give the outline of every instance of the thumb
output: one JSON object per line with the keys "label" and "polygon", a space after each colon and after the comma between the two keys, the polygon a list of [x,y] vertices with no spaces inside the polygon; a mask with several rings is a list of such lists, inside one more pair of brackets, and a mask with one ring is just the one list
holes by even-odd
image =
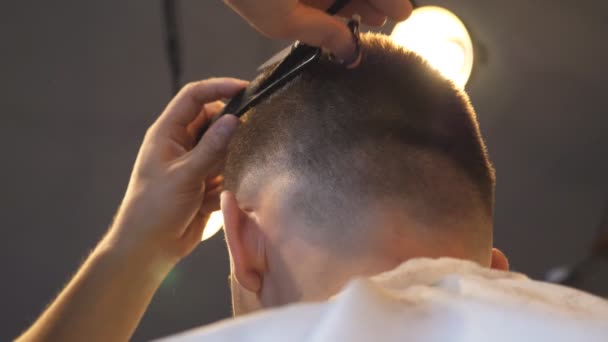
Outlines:
{"label": "thumb", "polygon": [[352,35],[346,24],[341,20],[326,13],[318,9],[304,5],[298,2],[291,14],[289,20],[289,28],[288,32],[291,38],[295,38],[309,45],[326,48],[339,58],[345,60],[352,58],[356,48]]}
{"label": "thumb", "polygon": [[196,173],[202,175],[207,176],[217,162],[222,160],[226,153],[229,142],[239,123],[239,119],[233,115],[223,115],[219,120],[212,124],[204,134],[199,142],[191,152],[189,163]]}

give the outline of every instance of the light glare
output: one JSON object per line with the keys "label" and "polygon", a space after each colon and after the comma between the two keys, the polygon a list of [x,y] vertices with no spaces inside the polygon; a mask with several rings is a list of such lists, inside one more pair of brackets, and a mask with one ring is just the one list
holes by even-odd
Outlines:
{"label": "light glare", "polygon": [[221,211],[216,211],[211,213],[203,232],[202,239],[201,241],[205,241],[213,236],[222,228],[223,224],[223,216]]}
{"label": "light glare", "polygon": [[473,49],[471,39],[466,28],[459,18],[449,11],[443,8],[435,6],[424,6],[414,10],[410,18],[397,24],[391,33],[391,37],[395,43],[415,52],[422,56],[435,68],[461,88],[465,86],[471,73],[473,64]]}

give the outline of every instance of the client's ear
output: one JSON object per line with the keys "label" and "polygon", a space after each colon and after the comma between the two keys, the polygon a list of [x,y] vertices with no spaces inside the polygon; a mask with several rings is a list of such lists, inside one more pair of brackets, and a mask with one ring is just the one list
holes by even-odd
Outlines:
{"label": "client's ear", "polygon": [[256,219],[253,213],[241,209],[233,193],[227,191],[221,193],[221,208],[224,219],[224,223],[225,233],[229,251],[233,265],[233,273],[238,283],[246,289],[252,292],[257,293],[261,290],[264,272],[266,271],[266,262],[264,246],[264,237]]}
{"label": "client's ear", "polygon": [[492,255],[491,268],[505,271],[509,271],[509,263],[508,259],[503,252],[496,248],[493,248],[492,253]]}

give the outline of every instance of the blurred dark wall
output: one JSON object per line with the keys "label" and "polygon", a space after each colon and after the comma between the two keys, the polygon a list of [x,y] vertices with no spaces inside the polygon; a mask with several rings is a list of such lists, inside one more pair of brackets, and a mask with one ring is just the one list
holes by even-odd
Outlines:
{"label": "blurred dark wall", "polygon": [[[109,225],[126,186],[132,164],[145,130],[172,96],[165,53],[161,1],[61,1],[45,2],[25,0],[3,4],[0,14],[0,99],[1,207],[2,236],[0,254],[2,277],[0,288],[0,340],[10,340],[28,326],[67,281]],[[510,255],[513,268],[540,279],[550,267],[574,262],[584,256],[593,238],[608,199],[606,147],[608,61],[606,3],[589,0],[576,2],[536,1],[482,2],[470,1],[423,1],[419,3],[444,5],[460,15],[484,50],[485,61],[479,62],[468,88],[497,171],[496,244]],[[204,244],[174,270],[161,287],[133,340],[137,341],[158,337],[230,316],[227,255],[221,235]],[[254,32],[219,1],[180,0],[185,81],[223,75],[252,78],[255,68],[283,44],[269,41]],[[608,291],[606,287],[594,285],[594,291]]]}

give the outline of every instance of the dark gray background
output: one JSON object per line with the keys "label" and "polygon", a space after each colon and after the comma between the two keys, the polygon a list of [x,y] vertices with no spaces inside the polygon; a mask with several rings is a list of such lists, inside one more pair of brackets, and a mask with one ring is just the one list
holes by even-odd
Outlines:
{"label": "dark gray background", "polygon": [[[25,328],[57,293],[104,232],[120,201],[143,133],[171,97],[170,82],[164,47],[160,0],[48,1],[20,1],[5,2],[0,10],[0,99],[1,207],[2,237],[0,249],[0,340],[9,340]],[[602,215],[608,192],[605,180],[608,168],[604,150],[608,143],[607,127],[608,49],[606,45],[608,3],[594,0],[569,1],[541,0],[482,1],[462,0],[458,1],[423,1],[419,3],[444,5],[460,15],[484,50],[485,61],[478,63],[468,88],[477,112],[498,176],[496,207],[496,244],[509,255],[514,268],[539,279],[553,265],[572,263],[585,255]],[[136,341],[162,336],[229,316],[228,263],[222,236],[218,235],[181,263],[161,287],[135,335]],[[251,78],[256,67],[283,44],[262,38],[217,0],[180,0],[186,81],[222,75]],[[595,286],[596,291],[605,293],[608,288]]]}

